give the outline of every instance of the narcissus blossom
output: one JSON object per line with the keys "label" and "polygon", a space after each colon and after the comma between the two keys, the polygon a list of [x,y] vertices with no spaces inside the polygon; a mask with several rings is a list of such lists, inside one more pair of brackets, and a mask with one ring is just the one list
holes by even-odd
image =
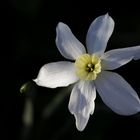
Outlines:
{"label": "narcissus blossom", "polygon": [[37,77],[34,81],[40,86],[49,87],[49,88],[64,87],[69,85],[75,83],[71,93],[68,107],[70,112],[73,114],[76,120],[76,126],[79,131],[82,131],[86,126],[90,116],[93,114],[95,107],[96,90],[97,90],[101,98],[106,105],[112,110],[117,113],[121,115],[131,115],[136,113],[140,111],[140,102],[139,98],[137,94],[131,86],[118,74],[114,72],[106,71],[109,70],[113,70],[122,66],[129,62],[133,59],[136,60],[140,58],[140,46],[136,46],[132,47],[116,49],[106,52],[105,51],[108,41],[113,31],[114,27],[114,21],[108,14],[97,17],[91,24],[87,33],[86,40],[87,52],[83,45],[76,38],[71,31],[69,27],[65,24],[61,22],[58,25],[56,29],[56,45],[61,54],[66,58],[73,61],[63,61],[51,63],[45,65],[41,68]]}

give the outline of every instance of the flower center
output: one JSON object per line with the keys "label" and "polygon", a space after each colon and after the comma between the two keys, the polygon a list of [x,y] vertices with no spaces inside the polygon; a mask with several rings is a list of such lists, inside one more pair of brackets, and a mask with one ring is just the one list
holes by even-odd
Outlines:
{"label": "flower center", "polygon": [[86,70],[89,72],[93,72],[94,68],[94,64],[90,63],[88,64],[87,65]]}
{"label": "flower center", "polygon": [[79,78],[85,80],[95,80],[97,76],[97,73],[98,75],[101,71],[101,61],[99,57],[95,55],[84,54],[82,55],[78,58],[76,59],[75,63],[76,69],[76,73]]}

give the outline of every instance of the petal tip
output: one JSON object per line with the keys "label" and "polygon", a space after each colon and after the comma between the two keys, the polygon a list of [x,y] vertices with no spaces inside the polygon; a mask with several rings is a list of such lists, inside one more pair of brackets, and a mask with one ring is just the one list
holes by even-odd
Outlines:
{"label": "petal tip", "polygon": [[60,22],[58,23],[56,28],[62,28],[60,27],[64,26],[66,25],[62,22]]}
{"label": "petal tip", "polygon": [[108,12],[103,16],[106,18],[113,20],[111,16],[110,16]]}
{"label": "petal tip", "polygon": [[37,79],[32,79],[32,81],[33,81],[37,84],[38,79],[37,81]]}
{"label": "petal tip", "polygon": [[81,132],[85,129],[83,128],[82,128],[76,125],[77,130]]}
{"label": "petal tip", "polygon": [[109,16],[109,13],[108,12],[104,15]]}
{"label": "petal tip", "polygon": [[77,130],[81,132],[85,129],[86,125],[83,126],[83,125],[78,122],[78,118],[75,116],[76,121],[75,119],[75,121]]}

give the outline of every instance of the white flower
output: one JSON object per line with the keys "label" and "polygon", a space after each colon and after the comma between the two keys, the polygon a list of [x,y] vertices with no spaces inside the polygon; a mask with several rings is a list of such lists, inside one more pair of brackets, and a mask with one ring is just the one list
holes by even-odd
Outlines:
{"label": "white flower", "polygon": [[51,88],[62,87],[67,86],[71,84],[76,83],[73,88],[70,99],[68,107],[71,113],[75,116],[76,122],[76,126],[79,131],[82,131],[86,126],[90,116],[90,114],[93,114],[95,106],[96,90],[97,90],[103,101],[103,102],[115,112],[121,115],[131,115],[136,113],[140,111],[140,102],[139,98],[137,94],[131,86],[118,74],[106,70],[113,70],[120,67],[125,64],[129,62],[133,59],[136,60],[140,58],[140,46],[112,50],[104,53],[109,39],[113,31],[114,27],[114,22],[112,18],[107,14],[106,15],[100,16],[93,21],[87,33],[86,41],[87,51],[89,53],[86,53],[85,47],[79,42],[73,34],[70,29],[67,25],[63,23],[59,23],[56,29],[57,34],[56,39],[56,44],[58,49],[63,56],[68,59],[76,61],[74,62],[70,62],[64,61],[46,64],[40,70],[37,79],[34,80],[38,85]]}

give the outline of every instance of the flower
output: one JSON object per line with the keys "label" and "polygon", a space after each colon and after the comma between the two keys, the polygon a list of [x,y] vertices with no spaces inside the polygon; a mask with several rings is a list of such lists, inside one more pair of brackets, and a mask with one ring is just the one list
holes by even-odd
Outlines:
{"label": "flower", "polygon": [[76,126],[79,131],[83,131],[86,126],[90,116],[93,114],[95,106],[96,90],[97,90],[101,98],[106,105],[112,110],[116,113],[123,115],[131,115],[136,113],[140,111],[140,102],[139,98],[137,94],[131,86],[118,74],[114,72],[106,71],[109,70],[113,70],[122,66],[131,61],[132,59],[137,60],[140,58],[140,46],[131,47],[119,49],[115,49],[104,53],[109,39],[113,31],[114,27],[114,22],[112,18],[107,14],[98,17],[93,21],[88,30],[86,39],[87,53],[85,48],[76,38],[71,31],[69,27],[65,24],[61,22],[58,25],[56,29],[57,36],[56,37],[56,45],[61,54],[66,58],[70,60],[74,60],[76,62],[71,62],[63,61],[51,63],[45,65],[41,68],[37,77],[34,81],[40,86],[49,87],[49,88],[64,87],[74,83],[76,83],[73,88],[70,97],[69,105],[68,106],[69,110],[74,116],[76,120]]}

